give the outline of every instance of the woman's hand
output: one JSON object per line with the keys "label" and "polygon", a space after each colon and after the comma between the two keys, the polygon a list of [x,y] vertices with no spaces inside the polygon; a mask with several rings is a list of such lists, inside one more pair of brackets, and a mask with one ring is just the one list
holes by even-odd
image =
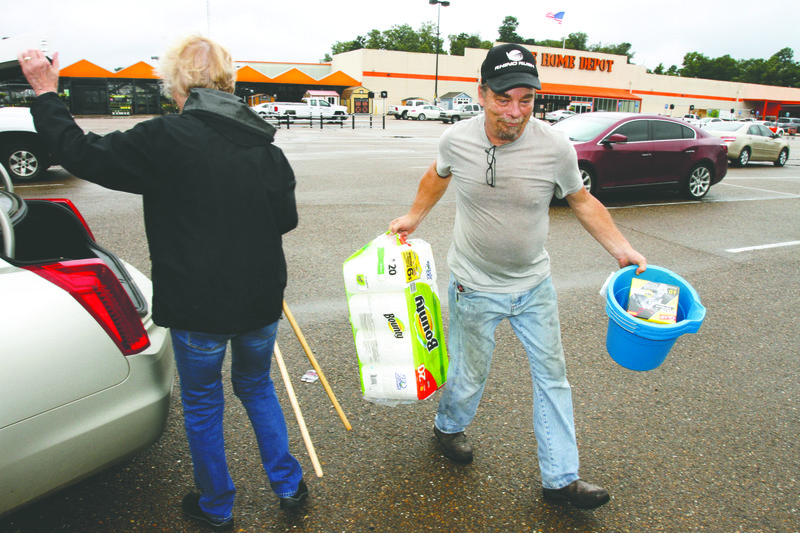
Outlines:
{"label": "woman's hand", "polygon": [[58,52],[54,53],[52,64],[40,49],[30,49],[18,54],[18,60],[22,68],[23,73],[37,96],[47,92],[58,92],[59,70]]}

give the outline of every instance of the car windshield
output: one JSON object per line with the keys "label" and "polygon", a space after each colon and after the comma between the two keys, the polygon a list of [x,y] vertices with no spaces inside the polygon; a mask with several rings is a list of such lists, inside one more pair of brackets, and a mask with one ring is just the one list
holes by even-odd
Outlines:
{"label": "car windshield", "polygon": [[712,123],[705,128],[709,130],[720,131],[735,131],[739,129],[743,126],[743,123],[731,122],[720,122],[716,123]]}
{"label": "car windshield", "polygon": [[586,142],[596,137],[606,129],[614,124],[619,119],[601,114],[596,115],[592,114],[582,114],[584,115],[574,116],[556,123],[551,127],[563,131],[568,135],[571,141],[578,142]]}

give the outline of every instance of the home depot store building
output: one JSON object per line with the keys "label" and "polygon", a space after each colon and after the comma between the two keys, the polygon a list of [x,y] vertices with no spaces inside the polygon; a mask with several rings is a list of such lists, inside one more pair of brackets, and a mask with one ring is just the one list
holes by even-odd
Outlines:
{"label": "home depot store building", "polygon": [[[587,110],[644,112],[681,116],[686,113],[754,118],[782,116],[800,116],[800,89],[648,74],[645,67],[629,64],[624,56],[533,46],[528,46],[537,58],[542,86],[535,101],[535,114],[541,117],[549,111],[574,105]],[[445,93],[465,93],[476,99],[480,66],[486,54],[486,50],[466,49],[464,56],[438,55],[438,76],[435,55],[381,50],[363,49],[336,55],[331,63],[281,63],[258,61],[238,61],[237,95],[251,99],[266,98],[298,102],[307,90],[335,90],[339,95],[362,92],[349,90],[360,86],[377,97],[370,102],[369,113],[383,114],[387,105],[398,104],[406,97],[417,97],[431,100]],[[62,87],[69,97],[73,114],[158,114],[164,101],[158,90],[158,78],[152,66],[142,62],[114,73],[83,60],[62,70]],[[355,110],[353,103],[343,99],[342,103]]]}
{"label": "home depot store building", "polygon": [[[543,89],[536,94],[535,113],[540,117],[550,110],[568,107],[573,102],[584,102],[583,107],[596,111],[624,111],[666,114],[678,117],[693,111],[701,115],[733,115],[737,118],[789,116],[800,116],[800,89],[648,74],[645,67],[627,63],[627,56],[622,56],[535,46],[528,46],[537,60]],[[413,96],[433,100],[435,87],[439,96],[451,92],[464,92],[477,99],[477,84],[486,50],[467,49],[464,56],[438,56],[438,81],[436,74],[435,55],[361,49],[335,56],[331,67],[354,77],[376,94],[387,91],[386,105],[397,105],[403,98]]]}

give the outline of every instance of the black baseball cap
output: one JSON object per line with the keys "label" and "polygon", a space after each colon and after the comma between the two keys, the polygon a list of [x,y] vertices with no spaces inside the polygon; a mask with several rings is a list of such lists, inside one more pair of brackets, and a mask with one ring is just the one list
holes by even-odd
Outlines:
{"label": "black baseball cap", "polygon": [[488,53],[481,67],[481,84],[487,84],[494,92],[501,93],[516,87],[530,87],[536,89],[541,89],[541,83],[539,79],[535,59],[531,51],[519,44],[502,44],[492,48]]}

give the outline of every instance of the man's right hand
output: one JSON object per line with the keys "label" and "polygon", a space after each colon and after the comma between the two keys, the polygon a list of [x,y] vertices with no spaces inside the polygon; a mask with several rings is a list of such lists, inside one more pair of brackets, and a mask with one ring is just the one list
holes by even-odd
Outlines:
{"label": "man's right hand", "polygon": [[394,220],[390,223],[389,230],[390,233],[399,235],[405,237],[413,232],[419,224],[418,218],[410,214],[407,214]]}

